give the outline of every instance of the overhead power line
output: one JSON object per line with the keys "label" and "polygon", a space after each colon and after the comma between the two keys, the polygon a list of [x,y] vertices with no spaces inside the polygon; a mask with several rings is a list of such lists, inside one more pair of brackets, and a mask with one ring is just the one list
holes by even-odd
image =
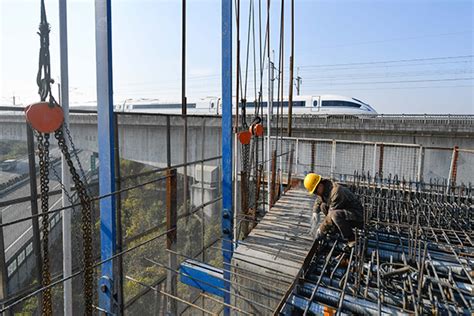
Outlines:
{"label": "overhead power line", "polygon": [[408,78],[411,77],[432,77],[424,79],[442,79],[443,76],[454,75],[469,75],[473,74],[474,69],[454,69],[447,71],[426,71],[404,72],[393,72],[365,73],[356,73],[340,74],[331,76],[311,77],[305,77],[305,82],[315,82],[334,81],[351,79],[352,80],[377,79],[386,79],[400,77]]}
{"label": "overhead power line", "polygon": [[448,86],[413,86],[407,87],[409,86],[403,87],[388,87],[366,88],[326,88],[323,90],[328,91],[332,91],[330,90],[337,91],[373,91],[378,90],[376,91],[395,90],[403,90],[424,89],[441,89],[462,88],[474,88],[474,85],[450,85]]}
{"label": "overhead power line", "polygon": [[[370,67],[365,67],[363,68],[396,67],[407,67],[431,65],[453,64],[474,62],[474,60],[467,60],[461,61],[458,59],[465,59],[474,58],[474,55],[466,55],[462,56],[452,56],[429,58],[406,59],[385,61],[366,62],[333,64],[311,65],[303,65],[298,67],[306,74],[310,72],[309,68],[320,68],[316,71],[334,71],[356,69],[362,69],[359,67],[351,67],[337,68],[344,66],[360,66],[377,65]],[[203,79],[216,80],[216,81],[220,80],[220,74],[209,74],[205,75],[188,75],[187,78],[190,81],[196,80],[197,81],[202,82]],[[118,87],[123,86],[150,85],[160,85],[164,82],[150,81],[139,81],[133,82],[134,81],[121,84],[117,84]],[[180,78],[172,79],[168,78],[166,83],[175,82],[179,82]],[[426,63],[430,61],[441,61],[443,60],[451,60],[442,62]],[[411,64],[399,65],[396,63],[407,63],[411,61]],[[247,70],[253,74],[254,70]],[[324,68],[332,68],[333,69],[321,69]],[[394,64],[396,65],[390,65],[390,63]]]}
{"label": "overhead power line", "polygon": [[450,56],[442,57],[426,58],[408,59],[394,60],[384,61],[364,62],[348,63],[330,64],[314,65],[298,66],[301,68],[316,68],[323,67],[321,68],[328,67],[348,66],[359,65],[371,65],[375,64],[398,63],[415,62],[426,61],[443,60],[456,59],[462,59],[473,58],[474,56],[474,55],[465,55],[461,56]]}
{"label": "overhead power line", "polygon": [[391,84],[410,83],[431,82],[435,82],[456,81],[463,81],[474,80],[474,77],[470,77],[466,78],[450,78],[442,79],[420,80],[416,80],[394,81],[383,81],[361,82],[354,83],[354,82],[337,83],[331,84],[331,83],[323,85],[324,86],[341,85],[355,85],[376,84]]}

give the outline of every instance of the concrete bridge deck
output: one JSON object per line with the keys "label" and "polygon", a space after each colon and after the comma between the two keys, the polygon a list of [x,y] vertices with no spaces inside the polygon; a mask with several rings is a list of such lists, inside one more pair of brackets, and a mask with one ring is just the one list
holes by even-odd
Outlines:
{"label": "concrete bridge deck", "polygon": [[[372,115],[362,116],[338,115],[327,116],[313,115],[295,115],[292,120],[293,136],[298,137],[367,141],[419,144],[425,146],[432,146],[474,148],[474,115]],[[153,131],[153,138],[161,137],[165,139],[166,117],[170,117],[172,127],[182,125],[183,119],[178,115],[171,115],[136,113],[117,113],[119,118],[119,132],[124,144],[143,144]],[[70,119],[72,132],[79,145],[86,149],[93,150],[97,147],[97,113],[71,113]],[[0,109],[0,139],[26,140],[24,129],[25,120],[22,112],[4,111],[5,107]],[[203,117],[207,118],[206,128],[215,128],[216,133],[208,133],[207,137],[213,137],[221,128],[221,116],[190,116],[187,121],[191,129],[189,136],[198,135]],[[283,117],[283,128],[287,127],[287,118]],[[180,129],[173,129],[173,135],[180,133]],[[143,157],[146,162],[149,157]],[[147,150],[146,155],[151,154]]]}

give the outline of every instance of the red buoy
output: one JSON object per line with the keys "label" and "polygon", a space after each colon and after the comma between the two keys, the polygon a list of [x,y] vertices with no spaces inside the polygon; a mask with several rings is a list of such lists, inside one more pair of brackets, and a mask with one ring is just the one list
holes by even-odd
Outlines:
{"label": "red buoy", "polygon": [[41,102],[32,104],[25,108],[26,119],[35,130],[42,133],[52,133],[59,129],[63,123],[64,119],[64,114],[62,108],[56,104],[52,106],[47,102]]}

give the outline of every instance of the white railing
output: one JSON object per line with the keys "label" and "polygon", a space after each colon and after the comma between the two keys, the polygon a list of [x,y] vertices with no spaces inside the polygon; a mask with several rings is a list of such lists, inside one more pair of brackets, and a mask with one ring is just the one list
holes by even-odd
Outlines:
{"label": "white railing", "polygon": [[[273,149],[278,148],[279,154],[294,150],[293,161],[293,174],[299,178],[310,172],[315,172],[327,177],[338,179],[351,177],[356,173],[368,173],[372,175],[381,175],[385,177],[398,175],[399,179],[403,178],[409,181],[443,181],[453,184],[470,183],[474,177],[474,149],[431,147],[415,144],[341,140],[285,137],[281,138],[271,137]],[[282,157],[281,169],[283,174],[289,170],[289,155]]]}

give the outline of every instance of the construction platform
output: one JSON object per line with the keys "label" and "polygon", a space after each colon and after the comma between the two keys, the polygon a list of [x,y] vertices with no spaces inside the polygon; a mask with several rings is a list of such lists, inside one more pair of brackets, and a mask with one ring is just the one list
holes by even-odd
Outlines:
{"label": "construction platform", "polygon": [[303,189],[295,188],[283,195],[265,215],[244,241],[239,242],[235,250],[232,261],[232,293],[232,305],[251,314],[266,315],[271,315],[298,274],[313,244],[313,239],[310,233],[312,210],[314,198]]}

